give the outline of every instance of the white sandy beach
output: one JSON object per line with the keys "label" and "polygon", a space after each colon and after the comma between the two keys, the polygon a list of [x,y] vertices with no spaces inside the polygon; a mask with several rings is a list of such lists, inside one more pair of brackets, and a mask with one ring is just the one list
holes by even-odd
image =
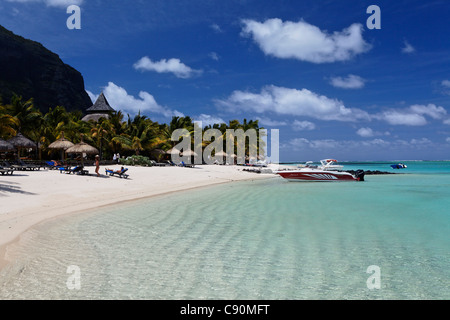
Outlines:
{"label": "white sandy beach", "polygon": [[[100,168],[101,177],[96,177],[93,167],[87,167],[90,175],[77,175],[62,173],[57,170],[23,171],[17,171],[12,175],[0,176],[0,262],[5,263],[4,257],[7,244],[19,239],[20,234],[36,224],[48,219],[71,213],[81,212],[103,206],[126,201],[134,200],[177,191],[234,181],[274,178],[274,174],[259,174],[243,171],[241,166],[202,165],[194,168],[176,167],[128,167],[129,179],[124,179],[114,176],[105,175],[105,165]],[[116,165],[106,167],[117,170],[121,167]]]}

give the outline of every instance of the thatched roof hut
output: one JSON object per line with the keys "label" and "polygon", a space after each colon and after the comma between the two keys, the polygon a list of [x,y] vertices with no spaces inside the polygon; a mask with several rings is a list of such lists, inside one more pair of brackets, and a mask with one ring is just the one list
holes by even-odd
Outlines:
{"label": "thatched roof hut", "polygon": [[15,149],[15,147],[10,143],[4,140],[0,139],[0,151],[3,152],[10,151],[14,151]]}
{"label": "thatched roof hut", "polygon": [[10,142],[14,147],[19,148],[37,148],[36,143],[24,136],[20,133],[19,132],[16,136],[8,140],[9,144]]}
{"label": "thatched roof hut", "polygon": [[110,113],[115,111],[110,105],[103,93],[101,93],[94,104],[89,108],[86,111],[87,115],[86,116],[81,119],[86,122],[91,120],[97,122],[101,118],[109,118]]}
{"label": "thatched roof hut", "polygon": [[64,132],[62,132],[62,134],[61,138],[55,141],[48,146],[49,149],[58,149],[65,150],[75,145],[64,137]]}
{"label": "thatched roof hut", "polygon": [[77,153],[81,154],[81,160],[82,166],[84,166],[83,153],[88,154],[97,154],[100,152],[96,148],[84,142],[82,136],[81,142],[71,147],[66,150],[66,153]]}

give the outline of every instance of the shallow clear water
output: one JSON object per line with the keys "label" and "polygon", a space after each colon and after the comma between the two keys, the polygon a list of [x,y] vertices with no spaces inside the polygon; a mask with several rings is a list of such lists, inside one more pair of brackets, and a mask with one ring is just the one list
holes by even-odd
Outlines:
{"label": "shallow clear water", "polygon": [[[43,223],[25,234],[20,244],[10,247],[9,252],[17,261],[0,272],[0,298],[7,299],[379,299],[450,299],[450,163],[445,162],[429,171],[425,163],[415,170],[408,165],[409,174],[366,176],[366,182],[316,183],[288,182],[280,178],[260,181],[234,183],[188,191],[100,209],[95,212],[75,215]],[[367,282],[372,273],[366,273],[369,266],[379,266],[380,289],[368,289]],[[69,266],[79,267],[79,289],[70,289],[74,273],[66,273]]]}

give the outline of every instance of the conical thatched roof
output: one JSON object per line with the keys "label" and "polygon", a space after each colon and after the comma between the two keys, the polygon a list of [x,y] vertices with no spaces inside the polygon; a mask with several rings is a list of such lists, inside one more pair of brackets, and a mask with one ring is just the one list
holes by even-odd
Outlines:
{"label": "conical thatched roof", "polygon": [[172,148],[165,153],[167,154],[179,154],[181,151],[178,149],[174,147]]}
{"label": "conical thatched roof", "polygon": [[93,154],[97,154],[100,152],[96,148],[82,141],[81,142],[71,147],[66,150],[66,153],[80,153]]}
{"label": "conical thatched roof", "polygon": [[93,114],[89,114],[83,117],[82,120],[83,121],[87,122],[91,120],[95,122],[97,122],[101,119],[99,118],[104,118],[108,119],[109,118],[109,114],[99,113],[95,113]]}
{"label": "conical thatched roof", "polygon": [[[89,154],[97,154],[100,152],[96,148],[88,144],[83,141],[83,137],[81,137],[81,142],[71,147],[66,150],[66,153],[77,153],[84,154],[82,153]],[[82,155],[81,160],[82,166],[84,166],[84,162],[83,157]]]}
{"label": "conical thatched roof", "polygon": [[65,150],[73,146],[74,146],[74,144],[68,140],[64,138],[64,131],[61,138],[52,143],[47,147],[50,149],[60,149]]}
{"label": "conical thatched roof", "polygon": [[104,113],[113,112],[115,111],[109,104],[106,98],[103,93],[101,93],[94,104],[94,105],[87,109],[86,112],[90,114],[95,113]]}
{"label": "conical thatched roof", "polygon": [[27,148],[36,148],[36,143],[31,140],[27,138],[20,133],[19,132],[16,136],[8,140],[8,142],[12,144],[14,147]]}
{"label": "conical thatched roof", "polygon": [[90,108],[86,109],[87,115],[82,118],[82,122],[83,121],[87,122],[91,120],[95,122],[98,122],[100,118],[109,118],[109,113],[115,111],[110,105],[107,100],[103,93],[101,93],[94,104]]}
{"label": "conical thatched roof", "polygon": [[15,150],[15,147],[10,143],[4,140],[0,139],[0,151],[11,151]]}
{"label": "conical thatched roof", "polygon": [[222,151],[215,153],[215,155],[213,156],[218,157],[225,157],[228,155],[223,151]]}
{"label": "conical thatched roof", "polygon": [[197,153],[192,150],[187,150],[185,151],[184,151],[180,154],[183,156],[197,156]]}

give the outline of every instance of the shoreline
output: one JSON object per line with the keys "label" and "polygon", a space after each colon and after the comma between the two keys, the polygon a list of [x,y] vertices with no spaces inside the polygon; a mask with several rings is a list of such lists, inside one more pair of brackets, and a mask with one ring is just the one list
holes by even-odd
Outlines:
{"label": "shoreline", "polygon": [[[173,194],[177,192],[218,185],[232,182],[257,180],[275,178],[274,174],[258,174],[242,171],[241,167],[235,166],[201,165],[194,168],[172,167],[128,167],[129,179],[123,179],[116,176],[108,176],[104,175],[105,166],[100,169],[101,177],[96,177],[93,173],[94,167],[87,167],[91,174],[84,176],[75,176],[71,174],[61,173],[56,170],[43,170],[31,172],[17,171],[11,176],[0,176],[0,200],[2,204],[0,211],[0,270],[12,262],[7,255],[7,250],[10,245],[20,241],[21,235],[40,223],[72,214],[84,213],[102,207],[151,198],[157,196]],[[107,166],[112,169],[119,169],[121,165]]]}

